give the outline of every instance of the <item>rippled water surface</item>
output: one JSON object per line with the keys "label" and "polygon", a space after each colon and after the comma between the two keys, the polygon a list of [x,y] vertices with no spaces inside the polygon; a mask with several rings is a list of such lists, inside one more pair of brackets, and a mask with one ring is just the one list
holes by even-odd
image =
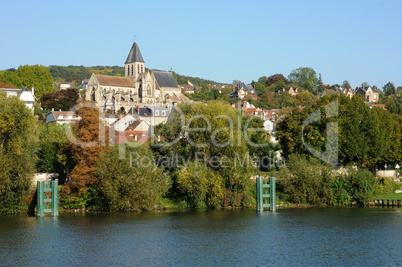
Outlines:
{"label": "rippled water surface", "polygon": [[256,265],[287,266],[328,265],[335,266],[395,266],[402,265],[402,208],[311,208],[307,209],[285,209],[259,214],[252,210],[232,210],[169,212],[150,212],[138,214],[61,214],[56,218],[49,217],[41,218],[22,216],[0,216],[0,266],[72,266],[76,265],[105,266],[130,266],[135,265],[182,266],[201,265],[216,266],[220,265],[233,266]]}

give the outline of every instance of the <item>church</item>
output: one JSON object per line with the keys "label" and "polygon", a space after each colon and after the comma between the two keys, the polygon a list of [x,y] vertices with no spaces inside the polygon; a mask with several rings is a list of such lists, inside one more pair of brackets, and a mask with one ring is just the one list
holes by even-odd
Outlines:
{"label": "church", "polygon": [[145,70],[145,62],[140,51],[138,44],[134,41],[125,63],[125,77],[121,77],[105,75],[92,74],[88,82],[85,99],[89,101],[94,101],[101,112],[105,112],[109,111],[116,112],[120,110],[124,113],[131,113],[139,107],[152,106],[157,106],[171,108],[175,103],[191,101],[181,93],[181,90],[177,84],[171,72],[155,71],[150,72]]}

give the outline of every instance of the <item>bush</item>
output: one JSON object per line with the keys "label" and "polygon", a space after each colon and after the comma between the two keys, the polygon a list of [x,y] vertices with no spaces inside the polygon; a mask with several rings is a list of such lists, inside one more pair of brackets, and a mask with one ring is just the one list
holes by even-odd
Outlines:
{"label": "bush", "polygon": [[[166,193],[170,186],[169,176],[153,164],[153,156],[151,152],[148,148],[143,146],[135,148],[126,149],[125,159],[119,159],[119,147],[115,146],[109,153],[103,155],[100,160],[96,165],[96,176],[99,181],[99,194],[103,200],[101,201],[102,209],[108,211],[125,211],[148,210],[154,207],[159,201],[162,196]],[[135,157],[131,158],[129,153],[135,153],[140,159]],[[143,159],[146,159],[147,165]],[[130,157],[132,161],[130,164]]]}

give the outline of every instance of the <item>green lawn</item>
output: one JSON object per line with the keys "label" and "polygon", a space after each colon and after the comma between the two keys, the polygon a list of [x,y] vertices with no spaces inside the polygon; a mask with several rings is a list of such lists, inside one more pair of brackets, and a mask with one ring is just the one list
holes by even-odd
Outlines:
{"label": "green lawn", "polygon": [[391,193],[393,194],[383,195],[379,195],[375,196],[375,199],[402,199],[402,193]]}

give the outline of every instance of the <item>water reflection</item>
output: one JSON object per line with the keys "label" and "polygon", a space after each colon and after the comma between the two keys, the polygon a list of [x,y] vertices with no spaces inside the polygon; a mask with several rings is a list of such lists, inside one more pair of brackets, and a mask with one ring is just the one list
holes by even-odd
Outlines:
{"label": "water reflection", "polygon": [[399,263],[401,259],[402,232],[400,225],[402,217],[401,209],[355,208],[331,208],[329,209],[285,209],[274,212],[257,213],[253,210],[231,210],[168,212],[151,212],[136,214],[61,214],[57,218],[49,217],[40,218],[24,216],[2,216],[0,220],[0,265],[114,265],[269,265],[393,265]]}

